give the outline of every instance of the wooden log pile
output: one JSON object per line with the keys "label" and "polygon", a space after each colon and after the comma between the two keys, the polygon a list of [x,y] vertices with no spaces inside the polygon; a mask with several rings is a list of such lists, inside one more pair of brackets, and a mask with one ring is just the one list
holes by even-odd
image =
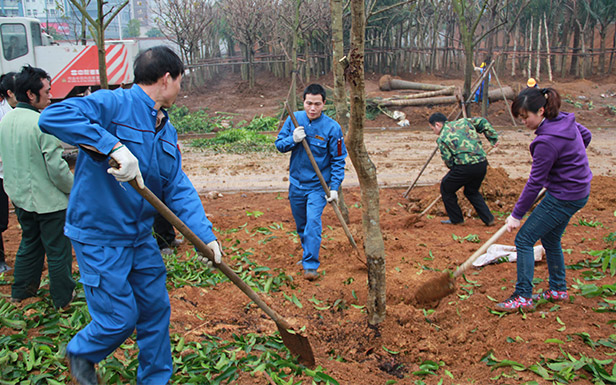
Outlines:
{"label": "wooden log pile", "polygon": [[[407,90],[424,91],[408,95],[398,95],[387,98],[370,98],[367,102],[381,107],[404,106],[421,106],[459,103],[459,93],[456,92],[456,87],[414,82],[407,81],[393,78],[389,75],[383,75],[379,81],[379,87],[381,91],[400,90]],[[489,94],[489,100],[493,102],[505,98],[511,100],[515,97],[515,93],[511,87],[506,86],[502,88],[491,88]]]}

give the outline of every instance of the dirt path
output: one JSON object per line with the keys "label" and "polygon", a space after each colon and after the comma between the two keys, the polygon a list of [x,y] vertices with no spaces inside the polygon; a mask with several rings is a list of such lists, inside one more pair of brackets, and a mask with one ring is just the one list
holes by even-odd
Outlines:
{"label": "dirt path", "polygon": [[[259,191],[286,191],[288,187],[288,170],[289,154],[281,154],[275,151],[267,154],[234,155],[218,154],[207,154],[189,146],[183,142],[183,155],[184,169],[202,195],[212,191],[224,192]],[[366,146],[377,169],[379,184],[383,187],[404,187],[410,184],[435,148],[435,135],[427,129],[423,130],[404,131],[403,130],[366,130]],[[530,170],[531,160],[528,147],[534,136],[526,129],[497,128],[501,136],[500,145],[489,154],[489,162],[493,168],[503,168],[512,179],[526,178]],[[589,160],[594,175],[614,176],[616,168],[616,129],[592,129],[593,139],[588,151]],[[430,185],[438,183],[446,172],[446,168],[437,152],[419,180],[419,185]],[[346,176],[343,186],[346,188],[357,187],[359,183],[351,161],[347,158]]]}

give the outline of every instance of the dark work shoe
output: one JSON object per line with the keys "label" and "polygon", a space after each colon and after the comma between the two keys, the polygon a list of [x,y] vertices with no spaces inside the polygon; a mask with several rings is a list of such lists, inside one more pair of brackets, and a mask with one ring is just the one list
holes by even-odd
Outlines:
{"label": "dark work shoe", "polygon": [[441,223],[444,224],[451,224],[456,225],[465,223],[463,222],[465,221],[454,223],[449,219],[447,220],[441,220]]}
{"label": "dark work shoe", "polygon": [[66,357],[67,357],[69,364],[70,372],[71,376],[75,382],[79,385],[99,385],[99,380],[93,363],[85,359],[78,356],[67,353]]}
{"label": "dark work shoe", "polygon": [[490,227],[495,225],[495,219],[493,218],[492,220],[487,223],[486,222],[486,226]]}
{"label": "dark work shoe", "polygon": [[304,272],[304,276],[307,280],[312,281],[316,280],[319,276],[319,275],[316,269],[306,269]]}

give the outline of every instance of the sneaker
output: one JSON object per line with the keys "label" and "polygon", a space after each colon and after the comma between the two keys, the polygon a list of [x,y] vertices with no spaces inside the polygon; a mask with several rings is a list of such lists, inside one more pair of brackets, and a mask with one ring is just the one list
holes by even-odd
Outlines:
{"label": "sneaker", "polygon": [[169,256],[173,254],[174,252],[174,250],[170,248],[167,247],[160,250],[162,255],[165,256]]}
{"label": "sneaker", "polygon": [[81,357],[68,353],[67,353],[66,357],[68,361],[69,365],[70,371],[71,376],[75,382],[79,385],[99,385],[99,380],[93,363]]}
{"label": "sneaker", "polygon": [[544,299],[550,302],[566,301],[569,300],[569,296],[567,291],[566,291],[547,290],[542,293],[532,295],[532,300],[537,301],[543,299]]}
{"label": "sneaker", "polygon": [[489,227],[494,226],[495,224],[495,219],[493,218],[490,222],[486,223],[486,226]]}
{"label": "sneaker", "polygon": [[319,275],[316,269],[307,269],[305,270],[304,271],[304,276],[307,280],[312,281],[316,280],[319,276]]}
{"label": "sneaker", "polygon": [[506,300],[500,303],[496,304],[496,309],[500,311],[514,312],[520,309],[528,311],[534,309],[533,298],[528,298],[518,295],[514,293],[513,295]]}
{"label": "sneaker", "polygon": [[0,274],[3,273],[10,271],[12,268],[8,265],[7,265],[5,261],[1,261],[3,262],[0,262]]}

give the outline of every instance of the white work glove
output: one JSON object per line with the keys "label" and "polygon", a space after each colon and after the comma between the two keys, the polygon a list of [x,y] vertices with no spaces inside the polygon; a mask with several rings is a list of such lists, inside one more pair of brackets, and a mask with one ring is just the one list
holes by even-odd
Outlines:
{"label": "white work glove", "polygon": [[111,152],[110,157],[118,163],[118,168],[110,167],[107,171],[108,173],[113,175],[119,182],[127,182],[135,179],[138,186],[142,189],[145,187],[143,178],[139,168],[139,163],[137,158],[132,154],[128,148],[122,145]]}
{"label": "white work glove", "polygon": [[510,215],[506,220],[507,231],[509,232],[520,227],[520,220],[519,220],[515,218]]}
{"label": "white work glove", "polygon": [[336,203],[338,203],[338,193],[336,190],[332,190],[330,191],[330,195],[329,197],[325,197],[327,198],[327,202],[331,203],[333,201]]}
{"label": "white work glove", "polygon": [[[219,243],[215,240],[206,245],[211,249],[214,254],[214,261],[219,265],[222,261],[222,256],[221,249]],[[197,260],[211,268],[214,266],[211,260],[203,255],[200,251],[197,250],[196,255]]]}
{"label": "white work glove", "polygon": [[293,139],[295,143],[300,143],[306,136],[305,131],[303,126],[298,126],[293,132]]}
{"label": "white work glove", "polygon": [[214,260],[216,264],[220,264],[222,261],[222,253],[221,248],[217,240],[215,240],[207,244],[207,245],[212,251],[214,255]]}

